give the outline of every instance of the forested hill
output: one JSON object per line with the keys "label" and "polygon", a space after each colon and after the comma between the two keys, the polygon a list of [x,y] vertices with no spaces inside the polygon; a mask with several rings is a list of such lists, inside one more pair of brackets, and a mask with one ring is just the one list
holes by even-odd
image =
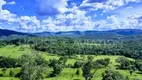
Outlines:
{"label": "forested hill", "polygon": [[142,30],[136,29],[119,29],[115,30],[103,31],[76,31],[60,32],[49,32],[33,33],[31,34],[18,32],[9,30],[6,30],[0,29],[0,36],[4,36],[17,35],[25,35],[30,36],[28,35],[32,36],[30,35],[39,36],[58,36],[67,37],[76,38],[91,39],[123,39],[137,37],[141,37],[142,35]]}
{"label": "forested hill", "polygon": [[135,37],[140,36],[142,36],[142,30],[136,29],[119,29],[115,30],[103,31],[75,31],[61,32],[48,32],[34,33],[34,35],[39,36],[58,36],[73,37],[77,38],[90,39],[122,39]]}
{"label": "forested hill", "polygon": [[27,36],[32,36],[32,34],[24,33],[15,31],[4,29],[0,29],[0,37],[3,36],[9,36],[14,35]]}

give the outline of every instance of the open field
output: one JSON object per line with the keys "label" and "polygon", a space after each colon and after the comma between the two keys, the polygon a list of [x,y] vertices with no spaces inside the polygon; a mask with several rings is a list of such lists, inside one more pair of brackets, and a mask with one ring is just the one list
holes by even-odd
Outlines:
{"label": "open field", "polygon": [[[9,57],[13,58],[17,58],[24,54],[26,54],[31,53],[31,49],[27,48],[29,47],[26,48],[26,45],[17,46],[11,45],[10,45],[0,48],[0,56]],[[21,47],[25,47],[25,49],[21,50]]]}

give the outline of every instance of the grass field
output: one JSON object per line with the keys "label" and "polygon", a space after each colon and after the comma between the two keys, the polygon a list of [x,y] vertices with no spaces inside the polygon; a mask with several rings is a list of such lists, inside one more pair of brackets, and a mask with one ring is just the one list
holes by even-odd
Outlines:
{"label": "grass field", "polygon": [[25,49],[24,50],[20,50],[20,48],[26,46],[26,45],[19,46],[10,45],[0,48],[0,56],[9,57],[13,58],[17,58],[22,55],[25,54],[31,53],[31,49],[25,47]]}
{"label": "grass field", "polygon": [[[6,46],[2,48],[0,48],[0,56],[8,57],[17,58],[24,54],[28,54],[31,53],[32,50],[28,48],[25,48],[25,50],[18,50],[22,47],[20,46],[16,46],[16,47],[12,45],[7,45],[9,46]],[[62,72],[59,76],[51,78],[45,78],[44,80],[84,80],[84,79],[81,74],[82,74],[82,70],[80,68],[79,71],[80,69],[80,74],[79,76],[75,74],[77,69],[69,68],[64,68]],[[0,77],[0,80],[19,80],[19,79],[12,76],[11,78],[9,72],[12,71],[14,72],[14,76],[15,75],[20,72],[21,68],[8,68],[4,74],[2,71],[2,69],[0,69],[0,74],[3,74],[4,77]],[[94,57],[94,61],[98,59],[101,59],[110,58],[110,63],[108,68],[112,68],[112,69],[116,70],[116,69],[115,65],[119,64],[114,61],[119,57],[123,57],[121,56],[114,56],[100,55],[98,56],[94,55],[90,55]],[[87,56],[89,55],[80,56],[82,55],[74,55],[74,57],[72,58],[68,58],[67,62],[66,63],[66,64],[70,64],[72,65],[75,63],[73,62],[80,61],[87,61]],[[130,80],[135,80],[133,79],[138,78],[140,80],[142,80],[142,74],[138,74],[137,72],[134,72],[133,75],[130,75],[129,71],[125,70],[118,70],[117,68],[117,72],[118,71],[125,76],[129,76],[130,78]],[[97,70],[97,71],[94,76],[92,80],[100,80],[102,79],[101,75],[102,77],[102,73],[107,69],[105,68],[106,69],[101,69]],[[53,59],[53,58],[55,59],[59,59],[60,57],[61,56],[51,55],[47,54],[49,53],[41,52],[43,56],[46,60]],[[131,60],[134,60],[130,58],[128,58]],[[52,71],[51,69],[50,72]],[[44,76],[46,77],[46,75]]]}

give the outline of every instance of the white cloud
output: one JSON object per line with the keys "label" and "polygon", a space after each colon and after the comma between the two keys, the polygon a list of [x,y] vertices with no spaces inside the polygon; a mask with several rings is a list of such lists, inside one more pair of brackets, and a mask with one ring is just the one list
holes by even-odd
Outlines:
{"label": "white cloud", "polygon": [[67,10],[66,5],[67,7],[67,0],[36,0],[37,2],[37,10],[38,14],[43,15],[56,15],[57,14],[66,12]]}
{"label": "white cloud", "polygon": [[13,1],[6,4],[11,4],[12,5],[16,4],[15,1]]}
{"label": "white cloud", "polygon": [[2,0],[0,0],[0,22],[5,23],[5,22],[9,24],[14,24],[15,23],[20,25],[20,27],[18,26],[13,27],[15,28],[9,28],[12,29],[21,30],[19,29],[26,31],[34,31],[38,30],[39,27],[40,29],[40,21],[35,17],[37,16],[30,16],[32,17],[28,16],[23,16],[19,17],[15,14],[12,14],[10,11],[3,9],[2,8],[3,5],[7,4],[6,1]]}
{"label": "white cloud", "polygon": [[[92,8],[89,10],[95,10],[102,9],[107,12],[107,11],[112,10],[114,10],[109,13],[116,13],[111,15],[110,14],[107,18],[100,20],[96,20],[99,16],[103,17],[106,16],[105,13],[101,14],[94,13],[93,16],[93,17],[86,14],[90,12],[89,11],[83,10],[78,7],[75,5],[72,6],[72,8],[65,8],[68,6],[66,2],[68,1],[66,0],[43,0],[41,1],[40,5],[41,11],[47,11],[47,13],[45,12],[45,15],[50,15],[47,19],[42,20],[38,20],[36,16],[19,16],[15,14],[14,14],[7,10],[2,8],[3,5],[7,4],[6,1],[2,0],[0,0],[0,21],[1,23],[5,22],[11,24],[17,24],[13,29],[25,32],[33,32],[52,31],[56,32],[59,31],[76,31],[95,30],[101,30],[120,29],[125,29],[134,28],[141,29],[142,27],[142,20],[138,19],[141,17],[142,17],[142,12],[141,5],[138,7],[134,7],[130,6],[122,9],[117,10],[116,8],[120,7],[129,3],[130,2],[134,2],[138,3],[138,0],[110,0],[103,2],[102,1],[104,0],[99,0],[102,2],[93,2],[89,3],[87,2],[88,0],[83,1],[83,3],[79,6],[81,7],[85,7]],[[59,13],[54,14],[51,12],[55,10],[54,9],[58,11],[63,14],[57,14]],[[47,5],[50,2],[54,3],[53,4]],[[66,13],[65,15],[65,12],[69,12],[68,14]],[[92,0],[95,1],[100,1],[98,0]],[[50,13],[53,15],[55,16],[52,16],[50,14]],[[44,3],[43,6],[41,3]],[[51,9],[54,8],[53,10]]]}
{"label": "white cloud", "polygon": [[16,15],[11,13],[7,10],[2,9],[2,6],[6,4],[6,1],[2,0],[0,0],[0,21],[3,22],[8,21],[6,22],[11,22],[15,21]]}
{"label": "white cloud", "polygon": [[80,31],[89,30],[93,30],[94,26],[93,23],[94,25],[94,23],[91,18],[90,16],[86,16],[87,11],[86,13],[86,11],[82,11],[77,8],[74,8],[74,11],[70,12],[72,13],[66,14],[60,14],[56,15],[56,16],[55,18],[49,17],[45,20],[43,20],[41,24],[43,24],[42,27],[44,26],[44,29],[48,31],[55,31],[53,32],[57,31],[55,32],[60,31],[75,31],[73,30]]}
{"label": "white cloud", "polygon": [[[142,14],[139,13],[139,15],[137,11],[137,14],[133,14],[132,16],[130,15],[125,16],[122,20],[121,17],[121,15],[114,15],[108,16],[106,20],[102,20],[94,22],[95,26],[94,29],[97,30],[101,30],[99,31],[104,30],[121,29],[141,29],[142,27],[142,23],[141,25],[142,21],[141,19],[139,19],[142,15]],[[130,16],[129,18],[127,17]]]}
{"label": "white cloud", "polygon": [[20,24],[20,28],[16,28],[19,30],[28,31],[34,31],[32,32],[38,31],[38,30],[41,26],[40,25],[40,21],[35,17],[37,16],[30,16],[32,17],[26,16],[21,16],[19,19],[18,23]]}
{"label": "white cloud", "polygon": [[126,5],[131,2],[135,3],[139,3],[142,1],[140,0],[84,0],[80,6],[80,7],[85,9],[86,7],[88,11],[89,10],[94,10],[95,11],[99,9],[103,9],[104,11],[102,12],[109,12],[107,11],[118,9],[116,8],[121,7],[125,5]]}

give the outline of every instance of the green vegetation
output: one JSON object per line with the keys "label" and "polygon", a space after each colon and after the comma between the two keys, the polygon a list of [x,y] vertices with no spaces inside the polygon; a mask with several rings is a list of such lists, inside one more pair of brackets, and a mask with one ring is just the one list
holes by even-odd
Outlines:
{"label": "green vegetation", "polygon": [[108,41],[102,40],[91,40],[75,39],[59,37],[27,37],[23,38],[9,39],[4,40],[0,40],[0,80],[129,80],[142,79],[142,57],[141,53],[142,47],[142,43],[137,43],[140,41],[131,41],[106,40]]}
{"label": "green vegetation", "polygon": [[[28,45],[15,46],[13,45],[8,45],[4,47],[1,47],[0,50],[0,56],[8,57],[17,58],[22,55],[25,54],[31,53],[31,50],[30,50]],[[20,48],[25,48],[23,50]]]}

